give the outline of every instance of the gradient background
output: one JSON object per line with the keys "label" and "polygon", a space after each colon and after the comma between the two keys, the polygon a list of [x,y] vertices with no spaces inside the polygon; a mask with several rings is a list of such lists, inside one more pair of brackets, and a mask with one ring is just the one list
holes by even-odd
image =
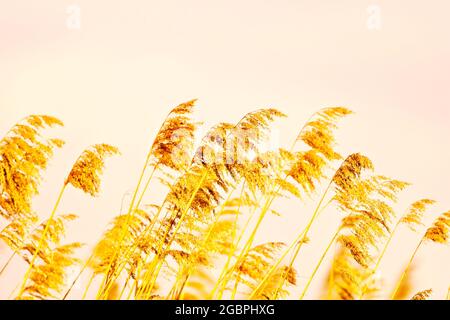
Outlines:
{"label": "gradient background", "polygon": [[[57,153],[46,174],[35,208],[44,217],[48,216],[64,178],[79,153],[88,145],[101,142],[110,143],[120,148],[122,156],[108,162],[101,197],[93,200],[77,190],[69,189],[60,205],[60,213],[74,212],[81,217],[70,226],[69,237],[92,245],[100,236],[109,220],[119,212],[123,195],[133,188],[149,145],[166,113],[176,104],[194,98],[199,98],[197,114],[207,127],[220,121],[236,122],[245,113],[261,107],[276,107],[290,116],[279,124],[280,145],[289,145],[310,114],[322,107],[344,105],[357,113],[343,122],[338,137],[341,153],[362,152],[373,160],[379,172],[415,184],[403,194],[399,210],[423,196],[439,200],[427,221],[449,208],[450,154],[448,139],[450,135],[450,20],[450,3],[446,0],[418,1],[394,0],[289,1],[285,0],[248,1],[124,1],[0,0],[0,137],[21,118],[32,113],[50,114],[61,118],[67,126],[59,132],[67,142],[62,152]],[[414,292],[434,287],[434,298],[443,298],[450,283],[450,250],[444,247],[429,245],[417,255]],[[257,241],[292,240],[310,215],[310,206],[291,201],[277,206],[284,215],[263,226]],[[332,210],[322,216],[311,232],[312,243],[305,247],[299,266],[300,284],[304,284],[341,217]],[[387,295],[420,236],[402,229],[398,235],[381,268],[385,273]],[[18,261],[0,280],[0,298],[6,298],[24,272],[24,266]],[[66,27],[66,7],[75,3],[81,7],[81,28],[75,31]],[[374,3],[381,8],[381,30],[371,30],[367,27],[368,7]],[[308,298],[315,298],[322,285],[319,274]],[[8,255],[5,247],[0,247],[0,261]],[[82,288],[75,288],[75,298]]]}

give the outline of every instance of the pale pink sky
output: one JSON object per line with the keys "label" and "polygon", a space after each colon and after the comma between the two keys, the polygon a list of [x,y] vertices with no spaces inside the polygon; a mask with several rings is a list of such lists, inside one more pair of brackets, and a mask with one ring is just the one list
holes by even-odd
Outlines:
{"label": "pale pink sky", "polygon": [[[305,1],[270,0],[266,1],[122,1],[0,0],[0,136],[21,117],[33,113],[44,113],[60,117],[67,125],[61,132],[68,144],[57,156],[46,173],[40,197],[36,199],[35,209],[47,216],[63,178],[80,152],[89,144],[104,142],[119,146],[122,156],[109,162],[105,173],[102,196],[94,201],[75,190],[69,190],[63,200],[60,212],[76,212],[81,218],[73,223],[70,238],[93,244],[108,222],[118,212],[123,194],[133,187],[151,140],[165,115],[174,105],[192,98],[199,98],[198,117],[209,125],[222,121],[235,122],[246,112],[265,106],[275,107],[290,115],[280,124],[282,144],[288,145],[311,113],[325,106],[344,105],[357,113],[344,122],[338,136],[342,152],[362,152],[373,158],[379,172],[415,183],[403,197],[402,206],[423,196],[439,200],[435,213],[449,209],[450,153],[448,138],[450,134],[450,42],[449,1],[435,0],[425,2],[375,0]],[[430,248],[430,253],[418,256],[423,266],[417,273],[417,290],[435,287],[441,297],[450,283],[439,271],[446,271],[450,266],[449,248]],[[262,228],[260,239],[289,241],[305,222],[308,214],[302,215],[297,202],[281,205],[285,216]],[[313,261],[300,269],[301,276],[307,277],[322,248],[329,238],[322,229],[324,224],[332,231],[340,217],[331,211],[311,234],[313,241],[305,250],[304,261]],[[76,3],[81,9],[81,30],[71,30],[66,27],[66,7]],[[381,30],[372,31],[367,28],[367,7],[372,4],[380,5],[382,21]],[[398,270],[409,253],[407,241],[400,240],[399,251],[391,253],[389,270]],[[0,278],[0,287],[13,285]]]}

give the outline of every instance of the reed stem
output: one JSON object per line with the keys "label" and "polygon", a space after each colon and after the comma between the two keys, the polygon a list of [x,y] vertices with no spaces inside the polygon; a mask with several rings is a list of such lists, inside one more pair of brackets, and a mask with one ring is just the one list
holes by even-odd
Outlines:
{"label": "reed stem", "polygon": [[79,272],[64,295],[62,300],[66,300],[67,297],[73,288],[76,283],[79,279],[92,259],[93,255],[91,255],[80,270]]}
{"label": "reed stem", "polygon": [[408,263],[399,280],[397,283],[395,288],[391,296],[391,300],[394,300],[403,281],[419,249],[424,240],[424,238],[423,237],[415,249]]}
{"label": "reed stem", "polygon": [[11,262],[17,253],[17,251],[13,251],[13,252],[8,259],[5,264],[0,271],[0,276],[1,276]]}
{"label": "reed stem", "polygon": [[302,292],[299,299],[302,300],[305,296],[312,282],[322,263],[333,244],[338,236],[341,229],[339,228],[327,246],[321,257],[319,261],[315,267],[312,274],[309,278],[307,283]]}

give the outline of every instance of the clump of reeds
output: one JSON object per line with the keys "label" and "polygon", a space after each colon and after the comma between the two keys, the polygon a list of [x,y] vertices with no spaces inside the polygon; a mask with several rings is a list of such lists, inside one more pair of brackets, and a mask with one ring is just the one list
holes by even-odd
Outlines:
{"label": "clump of reeds", "polygon": [[59,298],[65,287],[68,269],[76,265],[79,261],[74,255],[74,251],[82,245],[79,243],[61,244],[66,231],[65,223],[76,218],[73,214],[58,215],[57,210],[66,186],[70,184],[92,195],[97,195],[99,188],[100,176],[106,156],[117,153],[117,149],[108,145],[96,145],[84,152],[76,162],[65,181],[49,218],[39,223],[39,215],[32,210],[31,203],[33,196],[37,195],[42,173],[53,155],[55,149],[64,146],[63,140],[52,138],[46,138],[43,134],[43,129],[50,128],[57,125],[62,127],[62,122],[56,118],[43,115],[34,115],[26,118],[11,128],[0,143],[0,183],[1,193],[0,202],[2,215],[9,223],[0,231],[0,238],[11,248],[12,253],[0,272],[2,274],[16,255],[20,257],[29,265],[22,280],[17,297],[21,299],[42,299]]}
{"label": "clump of reeds", "polygon": [[[105,144],[97,144],[85,150],[76,161],[64,180],[50,215],[43,220],[32,209],[32,198],[37,194],[41,176],[55,150],[64,144],[61,140],[46,137],[43,129],[62,124],[58,119],[46,116],[30,116],[12,128],[0,142],[0,216],[8,222],[0,233],[0,237],[11,249],[11,255],[0,271],[0,276],[15,256],[20,257],[27,266],[27,271],[12,295],[20,299],[65,299],[84,272],[89,274],[83,297],[96,291],[96,299],[270,299],[293,298],[293,292],[301,291],[300,300],[307,295],[317,273],[329,256],[331,262],[324,297],[330,299],[363,299],[376,297],[384,283],[379,271],[379,266],[399,226],[406,225],[415,231],[422,223],[422,217],[434,200],[422,199],[412,204],[402,216],[394,208],[400,193],[409,184],[377,173],[371,160],[358,152],[344,156],[337,151],[334,134],[340,120],[352,112],[342,107],[325,108],[312,115],[300,130],[290,149],[267,149],[264,145],[270,136],[272,123],[286,115],[273,108],[260,109],[245,115],[235,124],[220,123],[212,127],[196,146],[196,130],[200,125],[192,116],[196,100],[192,100],[174,107],[168,114],[150,146],[127,209],[113,219],[88,258],[82,261],[75,254],[81,243],[64,243],[67,222],[76,219],[75,215],[58,213],[59,204],[67,187],[72,186],[92,196],[99,195],[101,178],[106,158],[119,153],[115,147]],[[256,244],[257,235],[269,214],[282,215],[273,205],[282,196],[303,202],[310,201],[323,185],[323,190],[306,223],[289,243],[271,241]],[[326,211],[335,211],[343,216],[341,223],[330,238],[311,274],[299,282],[298,273],[306,262],[302,258],[302,247],[310,242],[311,229],[322,227],[315,222]],[[445,212],[425,232],[395,288],[392,297],[406,296],[401,288],[411,284],[405,278],[419,248],[424,242],[448,243],[450,227],[450,212]],[[168,188],[162,203],[155,203],[150,192],[157,182]],[[417,293],[412,299],[421,301],[430,297],[431,289]]]}

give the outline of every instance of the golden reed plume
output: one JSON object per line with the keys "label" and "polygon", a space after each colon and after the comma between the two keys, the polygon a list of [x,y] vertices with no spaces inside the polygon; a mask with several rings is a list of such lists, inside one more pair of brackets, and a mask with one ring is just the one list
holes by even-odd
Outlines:
{"label": "golden reed plume", "polygon": [[42,115],[32,115],[27,117],[10,129],[0,143],[0,185],[1,191],[0,204],[0,215],[7,220],[12,221],[18,218],[26,218],[33,220],[36,218],[31,209],[31,203],[32,197],[38,194],[38,187],[41,180],[41,175],[46,168],[50,159],[53,155],[55,149],[63,146],[64,142],[59,139],[47,138],[42,135],[43,129],[64,125],[59,119],[53,117]]}
{"label": "golden reed plume", "polygon": [[82,153],[73,166],[64,184],[69,184],[93,196],[98,195],[101,180],[100,176],[102,173],[104,165],[104,161],[107,156],[111,156],[119,153],[118,148],[105,144],[97,144],[86,150]]}
{"label": "golden reed plume", "polygon": [[432,295],[433,291],[432,289],[428,289],[417,293],[410,299],[413,300],[428,300],[431,295]]}

